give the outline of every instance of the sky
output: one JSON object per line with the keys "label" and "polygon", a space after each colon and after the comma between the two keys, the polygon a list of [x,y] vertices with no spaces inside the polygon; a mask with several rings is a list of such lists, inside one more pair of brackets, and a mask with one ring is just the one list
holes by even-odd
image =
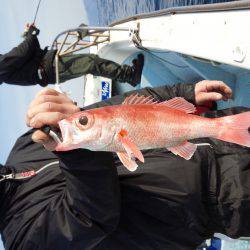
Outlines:
{"label": "sky", "polygon": [[[12,85],[2,84],[0,87],[0,122],[1,126],[0,133],[1,142],[0,147],[0,163],[4,163],[16,139],[27,130],[25,123],[25,115],[28,105],[35,95],[41,88],[40,86],[24,87]],[[41,48],[51,44],[57,34],[66,29],[76,27],[83,22],[87,23],[87,14],[86,16],[84,5],[82,0],[76,0],[72,1],[68,0],[56,0],[50,1],[46,0],[42,0],[36,23],[41,31],[39,37]],[[21,35],[23,31],[25,24],[32,21],[34,17],[36,6],[39,0],[0,0],[1,5],[0,12],[1,19],[0,28],[0,52],[1,54],[5,53],[22,41]],[[64,84],[64,89],[66,92],[69,88],[74,99],[81,98],[79,88],[82,84],[83,78],[80,78],[72,83],[73,82]]]}
{"label": "sky", "polygon": [[[24,133],[28,129],[25,124],[25,115],[29,104],[33,99],[35,95],[41,88],[41,86],[23,87],[12,85],[2,84],[0,87],[0,139],[0,163],[4,164],[9,153],[17,138]],[[84,4],[82,0],[42,0],[38,14],[36,24],[40,29],[39,39],[42,47],[44,47],[51,44],[57,34],[67,29],[76,27],[81,23],[88,23]],[[22,41],[21,35],[26,23],[32,22],[33,20],[38,0],[0,0],[0,14],[1,18],[0,27],[0,54],[4,54],[14,47]],[[81,103],[82,94],[83,78],[82,78],[63,84],[63,90],[69,91],[73,99]],[[91,4],[91,0],[87,0],[87,4]],[[0,240],[0,250],[4,249],[2,248]]]}

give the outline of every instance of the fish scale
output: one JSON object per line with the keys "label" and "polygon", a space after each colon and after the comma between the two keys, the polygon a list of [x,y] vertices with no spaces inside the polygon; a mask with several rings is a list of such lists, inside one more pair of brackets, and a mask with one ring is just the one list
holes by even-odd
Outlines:
{"label": "fish scale", "polygon": [[[57,146],[56,150],[60,151],[69,150],[77,148],[84,148],[96,151],[107,151],[116,152],[125,167],[132,171],[136,170],[137,164],[134,158],[136,158],[143,162],[144,160],[140,150],[147,149],[161,148],[165,147],[175,154],[189,160],[196,150],[197,146],[187,141],[191,139],[206,137],[211,137],[249,147],[250,145],[250,137],[248,130],[250,123],[250,112],[219,118],[206,118],[191,114],[195,111],[194,105],[179,97],[174,98],[168,101],[157,103],[152,99],[148,97],[140,97],[136,95],[125,98],[124,105],[106,106],[101,108],[85,111],[75,114],[58,123],[62,132],[63,142]],[[81,120],[87,123],[80,124]]]}
{"label": "fish scale", "polygon": [[[195,118],[191,117],[192,121],[190,123],[189,114],[184,113],[180,111],[176,111],[170,108],[164,106],[157,110],[157,111],[153,109],[152,113],[152,107],[145,105],[138,105],[135,107],[132,105],[127,105],[119,109],[118,109],[114,116],[119,116],[119,113],[123,113],[124,120],[121,122],[127,124],[123,126],[128,132],[128,137],[141,149],[146,149],[154,147],[165,147],[177,144],[175,142],[183,141],[191,137],[196,138],[197,129],[192,131],[192,124],[196,123],[200,125],[205,122],[207,122],[206,118],[196,116]],[[137,111],[135,117],[131,117],[131,113],[134,111]],[[169,114],[174,112],[172,116],[164,114]],[[179,123],[180,120],[183,120],[182,124]],[[146,118],[145,120],[144,114],[146,114]],[[132,112],[129,110],[132,109]]]}

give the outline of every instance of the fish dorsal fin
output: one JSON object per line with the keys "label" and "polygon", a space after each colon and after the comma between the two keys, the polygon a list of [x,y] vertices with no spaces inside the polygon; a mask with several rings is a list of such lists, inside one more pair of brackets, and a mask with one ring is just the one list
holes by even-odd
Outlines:
{"label": "fish dorsal fin", "polygon": [[151,96],[146,96],[148,97],[142,96],[137,95],[139,94],[133,94],[135,95],[131,95],[125,98],[124,102],[123,100],[123,105],[130,105],[147,104],[155,104],[158,102],[153,100],[155,99]]}
{"label": "fish dorsal fin", "polygon": [[175,109],[182,111],[186,113],[194,113],[196,110],[195,106],[184,99],[185,98],[180,97],[176,97],[171,99],[157,104],[158,105],[162,105]]}

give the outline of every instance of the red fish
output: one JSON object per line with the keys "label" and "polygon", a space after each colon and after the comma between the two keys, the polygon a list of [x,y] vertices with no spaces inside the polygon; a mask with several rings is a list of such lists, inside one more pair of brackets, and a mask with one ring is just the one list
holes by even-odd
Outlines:
{"label": "red fish", "polygon": [[218,118],[206,118],[191,114],[196,111],[194,105],[179,97],[159,103],[156,102],[150,97],[134,95],[126,98],[122,105],[104,107],[81,112],[75,114],[70,117],[59,122],[59,124],[62,134],[63,142],[58,145],[56,151],[62,151],[80,148],[85,148],[94,151],[107,151],[116,152],[119,158],[126,168],[133,172],[137,167],[136,158],[144,163],[144,159],[141,150],[165,147],[175,154],[189,160],[196,150],[197,145],[189,142],[187,140],[198,138],[207,137],[211,137],[245,146],[250,147],[250,135],[248,131],[250,124],[250,112]]}

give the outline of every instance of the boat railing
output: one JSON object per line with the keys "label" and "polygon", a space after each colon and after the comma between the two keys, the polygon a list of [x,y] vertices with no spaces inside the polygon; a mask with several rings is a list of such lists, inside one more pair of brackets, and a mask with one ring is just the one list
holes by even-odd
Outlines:
{"label": "boat railing", "polygon": [[137,32],[139,28],[122,27],[99,27],[85,26],[81,26],[74,29],[69,29],[64,31],[57,35],[52,44],[52,48],[57,50],[55,60],[56,80],[57,85],[60,83],[59,74],[59,58],[65,55],[67,55],[89,48],[93,46],[97,46],[100,44],[110,41],[110,31],[124,31],[132,33]]}

